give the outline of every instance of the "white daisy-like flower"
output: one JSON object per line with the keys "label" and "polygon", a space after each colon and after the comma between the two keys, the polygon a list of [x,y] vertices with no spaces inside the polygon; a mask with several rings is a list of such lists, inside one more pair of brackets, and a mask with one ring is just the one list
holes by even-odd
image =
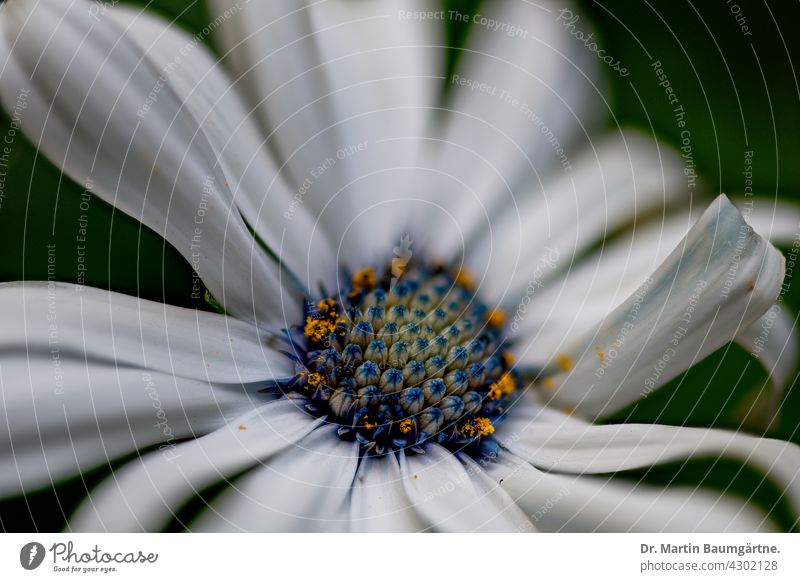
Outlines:
{"label": "white daisy-like flower", "polygon": [[[800,515],[800,450],[793,444],[729,431],[642,424],[594,425],[591,421],[644,397],[729,341],[759,342],[761,359],[781,383],[794,363],[783,354],[792,326],[770,310],[781,292],[785,261],[723,195],[697,213],[680,157],[635,131],[603,131],[605,63],[565,23],[564,7],[550,2],[490,2],[475,20],[453,76],[445,78],[442,14],[422,1],[211,2],[212,21],[194,38],[147,12],[77,0],[9,0],[1,9],[0,95],[33,143],[71,178],[164,237],[189,261],[225,314],[174,307],[100,289],[50,282],[19,282],[0,285],[0,395],[0,495],[15,496],[132,455],[88,496],[68,522],[71,530],[162,530],[199,496],[205,503],[182,525],[191,530],[353,531],[764,530],[776,527],[766,513],[742,497],[692,488],[662,488],[608,478],[609,473],[693,458],[725,456],[751,465],[780,488],[795,515]],[[753,207],[748,214],[776,236],[791,234],[794,226]],[[754,336],[762,317],[777,319],[767,339]],[[219,40],[221,63],[202,44],[210,34]]]}

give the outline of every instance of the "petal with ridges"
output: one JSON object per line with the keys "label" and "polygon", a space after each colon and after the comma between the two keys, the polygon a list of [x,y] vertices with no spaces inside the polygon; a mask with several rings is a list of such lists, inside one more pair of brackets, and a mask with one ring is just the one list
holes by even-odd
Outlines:
{"label": "petal with ridges", "polygon": [[[516,1],[482,2],[479,13],[472,20],[464,48],[460,51],[453,75],[447,79],[448,92],[441,133],[433,134],[427,158],[436,172],[422,177],[431,179],[424,194],[442,208],[429,210],[424,217],[426,230],[431,232],[430,248],[447,260],[461,251],[462,239],[471,240],[477,232],[490,228],[499,210],[514,211],[517,203],[532,193],[530,184],[538,184],[568,173],[578,151],[592,146],[587,131],[595,128],[608,113],[601,62],[565,28],[558,11],[577,12],[569,3]],[[588,34],[590,27],[585,20],[580,27]]]}
{"label": "petal with ridges", "polygon": [[720,457],[734,459],[761,471],[783,491],[796,515],[800,517],[800,447],[792,443],[721,430],[652,425],[623,424],[572,428],[563,427],[556,431],[536,430],[535,424],[521,435],[520,439],[509,444],[509,450],[540,469],[575,474],[603,473],[648,467],[658,464],[695,458]]}
{"label": "petal with ridges", "polygon": [[323,422],[300,411],[296,402],[283,399],[251,411],[204,437],[176,445],[168,453],[151,453],[128,463],[100,484],[77,510],[67,526],[73,531],[158,531],[166,525],[182,505],[203,489],[262,463],[280,451],[293,446]]}
{"label": "petal with ridges", "polygon": [[721,195],[707,210],[678,247],[637,292],[572,345],[560,348],[562,355],[552,365],[552,401],[572,408],[584,415],[596,416],[612,412],[648,394],[728,342],[764,314],[775,301],[783,280],[784,260],[781,254],[747,225],[738,210]]}
{"label": "petal with ridges", "polygon": [[538,368],[544,367],[560,346],[578,338],[606,315],[623,303],[672,252],[699,217],[687,212],[671,212],[665,216],[641,223],[636,223],[632,229],[605,243],[601,249],[573,265],[564,274],[548,279],[546,271],[556,262],[556,253],[537,268],[526,289],[526,295],[530,295],[530,300],[509,307],[510,330],[519,343],[520,363]]}
{"label": "petal with ridges", "polygon": [[346,532],[348,525],[350,492],[356,473],[359,457],[359,443],[342,441],[338,436],[334,425],[319,428],[276,456],[263,466],[254,467],[213,500],[188,527],[191,531],[305,532]]}
{"label": "petal with ridges", "polygon": [[282,326],[284,319],[294,322],[300,316],[300,303],[291,295],[282,296],[279,268],[255,243],[234,206],[226,178],[209,143],[189,111],[135,44],[108,18],[93,19],[87,2],[22,1],[4,4],[0,9],[0,29],[11,54],[0,83],[0,96],[6,108],[12,108],[21,89],[28,88],[31,96],[20,125],[32,141],[71,178],[166,238],[200,274],[210,291],[231,313],[262,325]]}
{"label": "petal with ridges", "polygon": [[45,356],[50,354],[55,340],[61,353],[83,361],[138,367],[204,381],[228,383],[254,382],[294,376],[294,367],[287,357],[269,347],[258,329],[233,318],[192,309],[180,308],[94,288],[63,283],[16,282],[0,284],[0,349],[14,353]]}
{"label": "petal with ridges", "polygon": [[364,458],[359,469],[353,485],[350,504],[350,526],[352,531],[359,532],[418,532],[424,529],[425,525],[418,515],[403,486],[403,478],[397,458],[393,454],[380,458]]}
{"label": "petal with ridges", "polygon": [[740,209],[746,220],[754,230],[775,244],[782,246],[790,246],[800,240],[800,205],[786,200],[771,200],[767,198],[743,197],[732,196],[731,200]]}
{"label": "petal with ridges", "polygon": [[[180,98],[196,119],[223,167],[237,206],[248,224],[303,284],[306,289],[316,290],[318,283],[335,281],[336,263],[330,244],[318,232],[310,242],[309,238],[315,227],[314,221],[302,204],[297,204],[285,175],[281,175],[266,142],[265,136],[252,111],[248,110],[229,76],[217,58],[203,45],[172,24],[151,13],[117,5],[108,9],[107,16],[112,17],[163,74],[167,84]],[[309,249],[309,242],[317,243]]]}
{"label": "petal with ridges", "polygon": [[406,493],[418,512],[425,520],[429,529],[434,531],[463,532],[491,531],[514,532],[524,525],[514,521],[517,515],[507,511],[505,498],[487,490],[482,481],[477,482],[460,461],[448,450],[438,445],[426,445],[426,454],[400,457]]}
{"label": "petal with ridges", "polygon": [[231,0],[217,0],[212,7],[220,15],[227,9],[232,16],[221,24],[219,34],[224,53],[269,131],[269,139],[285,163],[296,187],[303,191],[303,205],[310,209],[332,241],[340,248],[340,261],[355,269],[378,258],[386,259],[401,233],[408,204],[395,201],[412,195],[419,151],[418,137],[427,123],[441,84],[440,25],[401,18],[400,12],[424,9],[422,0],[354,2],[339,0],[300,3],[283,1],[236,3]]}
{"label": "petal with ridges", "polygon": [[773,409],[777,409],[782,391],[791,385],[795,378],[797,367],[798,342],[796,330],[796,317],[788,311],[787,307],[776,303],[763,316],[737,335],[735,341],[745,349],[758,360],[770,376],[776,389],[773,403]]}
{"label": "petal with ridges", "polygon": [[510,453],[503,453],[494,464],[487,466],[486,471],[511,497],[531,519],[533,526],[542,531],[551,532],[741,532],[772,531],[771,524],[766,516],[733,495],[717,493],[699,488],[671,487],[662,489],[639,483],[630,483],[620,479],[609,479],[542,472]]}
{"label": "petal with ridges", "polygon": [[586,250],[616,230],[644,215],[658,211],[686,195],[681,163],[675,152],[661,146],[650,137],[630,130],[604,137],[574,160],[571,171],[546,182],[518,199],[518,205],[508,205],[466,256],[467,266],[483,279],[483,292],[509,309],[515,309],[525,297],[527,287],[532,279],[542,285],[559,273],[568,271]]}
{"label": "petal with ridges", "polygon": [[158,444],[172,450],[174,440],[204,434],[223,425],[226,420],[252,407],[254,402],[266,402],[268,397],[247,395],[240,386],[211,384],[136,367],[86,362],[61,351],[56,340],[48,353],[33,355],[5,355],[0,362],[0,497],[32,490],[77,475],[139,449]]}

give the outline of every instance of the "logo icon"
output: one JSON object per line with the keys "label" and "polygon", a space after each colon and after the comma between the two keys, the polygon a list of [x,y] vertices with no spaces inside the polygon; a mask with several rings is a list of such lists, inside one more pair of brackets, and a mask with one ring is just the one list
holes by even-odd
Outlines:
{"label": "logo icon", "polygon": [[23,546],[20,552],[20,562],[23,568],[27,570],[33,570],[40,566],[45,557],[45,549],[43,545],[37,542],[30,542]]}

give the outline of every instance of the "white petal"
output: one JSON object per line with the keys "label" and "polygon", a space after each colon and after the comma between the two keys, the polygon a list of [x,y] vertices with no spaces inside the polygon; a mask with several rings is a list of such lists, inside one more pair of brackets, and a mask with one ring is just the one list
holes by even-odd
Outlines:
{"label": "white petal", "polygon": [[800,446],[788,442],[756,437],[728,431],[655,425],[620,424],[579,428],[562,427],[552,432],[533,425],[516,441],[507,445],[511,451],[540,469],[577,474],[610,472],[647,467],[662,463],[693,458],[721,457],[735,459],[760,471],[776,484],[785,495],[796,514],[800,516]]}
{"label": "white petal", "polygon": [[240,387],[215,385],[131,366],[117,366],[107,363],[88,364],[60,347],[56,341],[48,352],[35,355],[4,355],[0,365],[0,496],[36,489],[78,474],[118,458],[132,451],[157,444],[173,448],[174,440],[206,433],[221,426],[227,419],[253,406],[252,400],[265,402],[262,396],[248,397]]}
{"label": "white petal", "polygon": [[498,531],[503,532],[516,531],[524,525],[517,520],[518,514],[508,507],[506,497],[493,490],[487,490],[485,482],[473,476],[453,453],[436,444],[426,446],[426,454],[401,457],[401,468],[407,495],[426,522],[429,530],[455,532]]}
{"label": "white petal", "polygon": [[504,445],[518,440],[530,430],[543,431],[548,434],[564,427],[576,429],[580,429],[590,425],[590,423],[576,415],[571,415],[552,407],[546,407],[541,401],[538,392],[529,387],[520,396],[509,408],[509,412],[501,423],[497,424],[496,431],[493,436],[493,440]]}
{"label": "white petal", "polygon": [[488,471],[496,461],[496,457],[489,458],[480,462],[475,461],[468,455],[458,454],[459,458],[472,478],[475,486],[485,495],[492,498],[498,508],[498,512],[502,514],[504,519],[514,525],[514,533],[524,533],[537,531],[535,526],[524,511],[502,486],[501,482]]}
{"label": "white petal", "polygon": [[62,353],[78,360],[154,370],[203,381],[230,383],[252,382],[291,377],[295,370],[289,358],[269,347],[255,327],[232,318],[196,310],[176,307],[94,288],[62,283],[15,282],[0,284],[0,349],[21,355],[47,356],[55,346]]}
{"label": "white petal", "polygon": [[607,136],[574,160],[572,170],[538,186],[534,185],[529,193],[518,199],[518,206],[509,205],[473,247],[469,248],[465,259],[471,270],[482,278],[483,293],[513,310],[525,298],[526,288],[533,278],[542,283],[560,271],[566,271],[591,246],[638,217],[661,210],[664,206],[685,196],[686,190],[678,156],[672,151],[662,148],[651,137],[628,131]]}
{"label": "white petal", "polygon": [[263,465],[252,469],[211,502],[197,519],[189,524],[189,529],[196,532],[242,531],[257,532],[345,532],[348,527],[350,493],[359,461],[359,445],[355,442],[345,442],[337,435],[335,426],[326,426],[316,430]]}
{"label": "white petal", "polygon": [[767,198],[756,198],[752,197],[731,197],[733,201],[741,211],[748,223],[752,226],[754,230],[775,244],[783,246],[790,246],[800,240],[800,205],[786,200],[771,200]]}
{"label": "white petal", "polygon": [[776,408],[779,401],[779,395],[784,389],[789,387],[795,378],[795,372],[797,368],[798,341],[796,327],[796,317],[788,311],[787,307],[776,303],[763,316],[737,335],[736,342],[758,359],[764,368],[769,374],[776,389],[775,394],[776,398],[773,404]]}
{"label": "white petal", "polygon": [[128,463],[100,484],[78,509],[68,524],[71,531],[156,531],[163,528],[183,504],[203,489],[218,482],[227,480],[245,470],[257,466],[278,452],[292,447],[321,423],[298,409],[295,402],[283,399],[253,410],[206,436],[146,455]]}
{"label": "white petal", "polygon": [[639,483],[629,483],[624,480],[554,474],[540,471],[510,453],[504,452],[498,457],[497,462],[487,465],[486,471],[511,497],[530,518],[533,526],[542,531],[553,532],[742,532],[767,531],[771,529],[768,519],[744,500],[729,495],[696,488],[680,487],[658,488]]}
{"label": "white petal", "polygon": [[405,225],[401,215],[407,204],[393,202],[398,197],[409,198],[416,172],[409,168],[418,160],[418,140],[440,88],[440,23],[422,23],[404,18],[400,14],[424,8],[422,0],[352,2],[345,0],[310,2],[271,1],[240,4],[230,0],[217,0],[213,4],[218,14],[231,14],[220,26],[223,50],[270,132],[270,136],[297,188],[303,190],[303,204],[312,210],[331,239],[341,248],[341,261],[352,266],[371,259],[387,257]]}
{"label": "white petal", "polygon": [[403,484],[403,478],[397,458],[391,454],[380,458],[363,458],[352,488],[350,524],[351,530],[357,532],[418,532],[423,530],[425,526],[405,491]]}
{"label": "white petal", "polygon": [[539,368],[543,367],[561,345],[570,339],[579,337],[636,291],[677,246],[699,217],[699,212],[685,212],[670,212],[666,216],[642,223],[637,222],[632,229],[607,243],[600,250],[574,265],[563,275],[548,279],[548,270],[557,266],[557,253],[536,266],[525,289],[525,300],[509,307],[510,329],[518,339],[522,363]]}
{"label": "white petal", "polygon": [[89,2],[24,1],[3,4],[0,27],[11,56],[0,83],[0,95],[7,110],[13,107],[21,90],[29,91],[21,126],[34,143],[73,179],[166,238],[189,261],[218,300],[234,315],[264,324],[281,325],[285,318],[294,323],[301,313],[298,300],[280,293],[280,274],[277,266],[255,243],[236,210],[223,170],[216,163],[216,155],[192,115],[139,49],[107,18],[93,19]]}
{"label": "white petal", "polygon": [[[465,47],[459,54],[455,72],[447,81],[449,93],[443,131],[430,146],[430,167],[436,170],[425,194],[442,207],[427,211],[426,227],[431,230],[432,248],[447,259],[461,251],[464,239],[470,240],[477,230],[489,228],[500,208],[511,210],[532,191],[531,186],[569,172],[579,150],[591,146],[589,134],[608,113],[602,64],[564,25],[576,9],[567,3],[546,0],[542,2],[485,2],[472,20]],[[590,24],[584,19],[577,26],[586,34],[592,33]]]}
{"label": "white petal", "polygon": [[[310,242],[309,238],[315,227],[313,219],[302,205],[293,201],[294,192],[268,150],[264,133],[219,61],[205,46],[173,24],[167,22],[149,12],[116,5],[106,12],[141,49],[165,77],[166,83],[180,98],[198,122],[223,167],[237,206],[248,224],[303,284],[308,289],[316,290],[316,284],[323,280],[330,283],[336,280],[336,260],[330,244],[320,232]],[[317,243],[311,249],[309,242]]]}
{"label": "white petal", "polygon": [[751,229],[724,196],[720,196],[708,209],[679,246],[640,289],[574,344],[562,349],[561,367],[552,378],[554,388],[553,401],[574,408],[582,414],[596,416],[614,411],[648,394],[728,342],[767,311],[777,296],[783,280],[784,260],[780,253]]}

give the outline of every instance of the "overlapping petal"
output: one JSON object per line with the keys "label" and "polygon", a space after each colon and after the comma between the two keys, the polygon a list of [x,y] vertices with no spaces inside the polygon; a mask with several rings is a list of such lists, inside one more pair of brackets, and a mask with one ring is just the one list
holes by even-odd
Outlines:
{"label": "overlapping petal", "polygon": [[554,374],[551,378],[554,402],[574,408],[582,414],[596,416],[612,412],[646,395],[729,341],[763,315],[775,301],[783,278],[784,260],[782,255],[766,241],[753,232],[736,208],[721,195],[708,209],[679,246],[637,292],[578,340],[560,348],[561,355],[550,364]]}
{"label": "overlapping petal", "polygon": [[74,531],[155,531],[165,527],[179,509],[202,490],[218,482],[230,479],[243,472],[259,465],[280,451],[290,447],[319,426],[321,421],[306,415],[297,409],[296,402],[281,400],[263,406],[246,413],[206,436],[178,444],[169,450],[151,453],[128,463],[99,485],[79,508],[69,522],[69,527]]}
{"label": "overlapping petal", "polygon": [[103,290],[64,283],[17,282],[0,284],[0,351],[20,357],[47,357],[56,347],[63,356],[82,362],[147,369],[201,381],[235,384],[264,381],[294,376],[294,366],[285,356],[269,346],[275,338],[255,327],[226,316],[163,304]]}
{"label": "overlapping petal", "polygon": [[120,458],[124,455],[156,445],[171,450],[178,439],[199,436],[223,426],[227,419],[246,410],[265,398],[257,395],[247,396],[240,387],[213,384],[134,366],[108,363],[87,363],[83,358],[61,352],[56,340],[47,353],[4,355],[0,365],[0,496],[4,497],[54,484]]}
{"label": "overlapping petal", "polygon": [[35,145],[76,182],[166,238],[188,260],[214,295],[231,313],[264,326],[278,326],[299,316],[301,306],[292,295],[282,295],[280,269],[255,242],[235,207],[226,174],[192,112],[167,82],[163,74],[109,17],[95,21],[84,2],[37,1],[4,3],[0,12],[3,52],[9,55],[1,74],[0,97],[7,108],[13,106],[21,90],[26,92],[27,105],[20,125]]}

